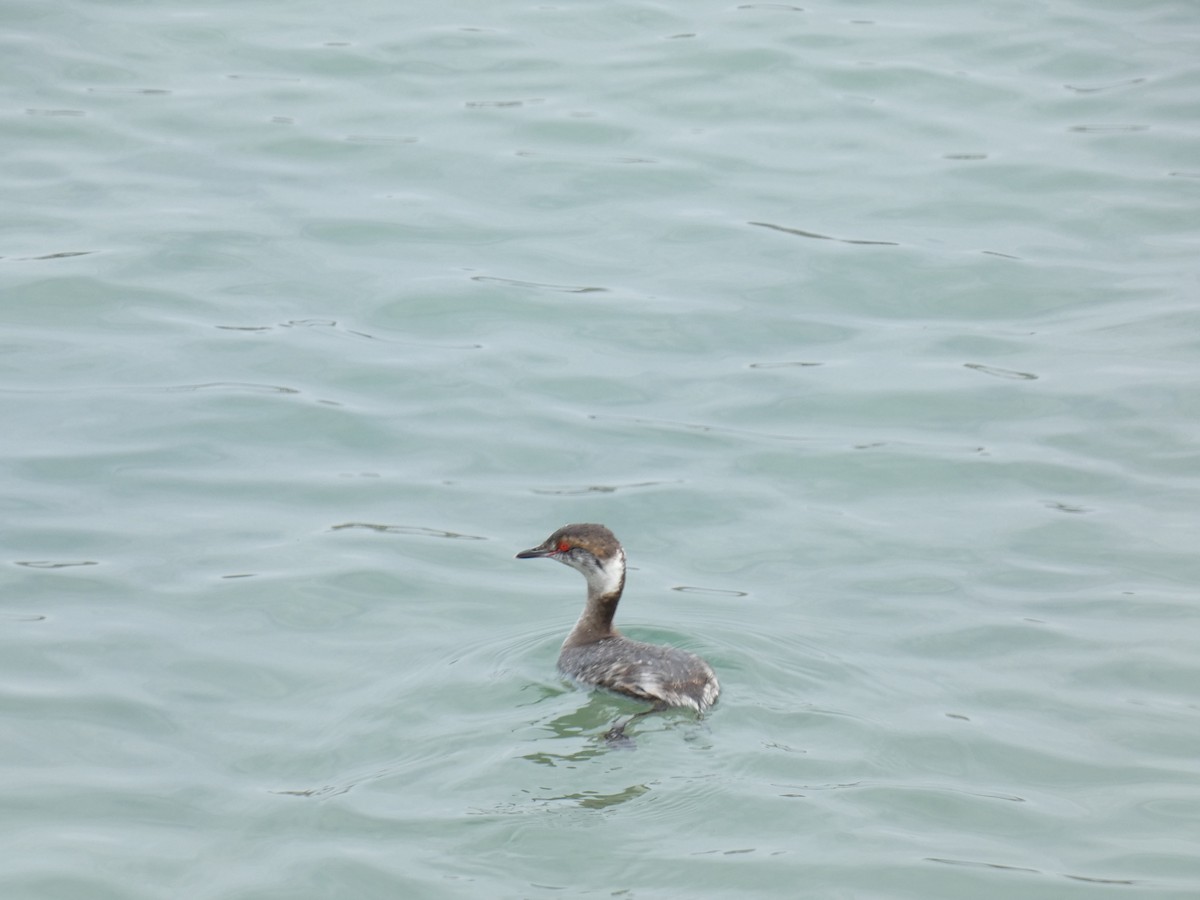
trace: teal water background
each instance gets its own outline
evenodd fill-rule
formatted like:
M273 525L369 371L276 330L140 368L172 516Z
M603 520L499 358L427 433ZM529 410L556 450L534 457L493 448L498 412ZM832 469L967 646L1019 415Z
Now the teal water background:
M0 558L4 587L0 610L0 894L21 899L506 897L1135 898L1200 896L1200 104L1200 11L1181 2L780 3L158 3L13 0L0 10L0 198ZM628 633L702 652L722 677L723 700L703 722L678 712L636 725L636 750L608 748L599 735L637 705L563 684L553 661L582 601L582 580L560 567L511 559L566 521L604 521L624 540L633 568L619 622Z

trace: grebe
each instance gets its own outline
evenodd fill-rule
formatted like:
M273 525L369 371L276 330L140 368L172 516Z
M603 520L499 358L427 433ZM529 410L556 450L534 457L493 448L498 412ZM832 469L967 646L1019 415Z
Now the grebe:
M582 614L563 644L557 664L559 671L584 684L595 685L640 700L653 702L653 713L669 706L690 708L701 714L717 701L720 684L709 664L697 655L676 648L630 640L611 625L625 582L625 552L609 528L598 524L570 524L556 530L542 545L516 554L516 558L552 558L581 572L587 580L587 600ZM624 725L611 730L609 737L620 736Z

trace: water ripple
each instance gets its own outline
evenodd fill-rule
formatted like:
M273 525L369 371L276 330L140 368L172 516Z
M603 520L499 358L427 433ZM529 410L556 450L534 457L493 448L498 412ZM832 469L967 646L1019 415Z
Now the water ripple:
M1035 374L986 365L977 363L963 363L964 367L992 376L1012 380L1038 380L1038 376Z
M947 865L993 869L1039 875L1046 874L1041 870L1033 868L999 863L971 860L931 857L925 857L926 861ZM1147 882L1124 879L1076 875L1064 873L1055 873L1062 877L1072 880L1089 882L1098 884L1125 885L1145 884Z
M890 241L859 239L841 238L796 228L763 222L752 222L748 224L781 232L818 240L827 240L856 245L901 246L897 243Z
M614 493L624 490L648 488L671 484L679 484L683 482L676 480L636 482L614 485L588 485L557 488L533 488L532 492L538 494L564 496L600 493L605 494Z
M488 539L486 537L424 527L416 526L391 525L354 522L331 526L330 530L334 531L346 529L365 529L381 533L416 535L456 540L483 541Z
M525 281L495 276L476 275L471 276L471 280L483 283L495 283L512 286L566 293L583 293L608 292L609 288L591 286L568 285Z

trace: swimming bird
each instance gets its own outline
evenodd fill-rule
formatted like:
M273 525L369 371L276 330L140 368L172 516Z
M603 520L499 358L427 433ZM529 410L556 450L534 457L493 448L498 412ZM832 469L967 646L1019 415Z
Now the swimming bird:
M628 639L613 626L613 619L625 585L626 559L622 546L609 528L599 524L570 524L558 529L539 546L517 553L516 558L550 558L581 571L587 582L587 597L582 614L562 645L557 665L559 671L581 683L600 687L634 698L655 704L640 716L670 707L685 707L702 714L716 702L721 688L711 666L698 655L672 647ZM620 736L627 722L609 732L610 739Z

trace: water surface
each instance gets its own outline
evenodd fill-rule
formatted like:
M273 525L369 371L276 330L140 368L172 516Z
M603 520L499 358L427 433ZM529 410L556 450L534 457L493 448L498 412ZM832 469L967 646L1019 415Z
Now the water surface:
M6 896L26 898L604 897L1194 897L1200 889L1200 617L1195 606L1200 465L1196 19L1186 4L1085 3L959 5L582 3L152 5L114 2L6 5L0 226L3 604L0 608L1 820L11 838L0 873ZM583 599L576 574L511 559L566 521L604 521L623 539L633 567L619 621L628 633L703 653L722 677L722 702L703 722L678 712L639 723L633 752L607 747L599 736L637 705L561 683L553 661Z

